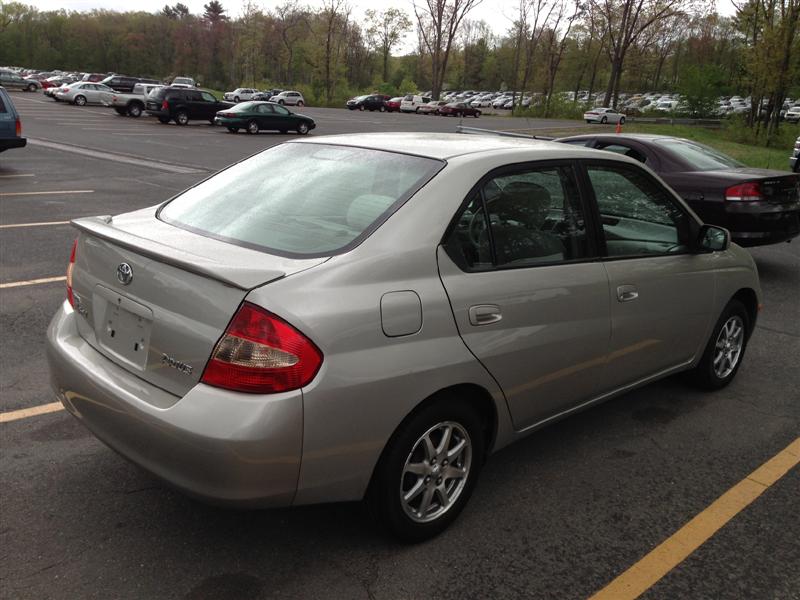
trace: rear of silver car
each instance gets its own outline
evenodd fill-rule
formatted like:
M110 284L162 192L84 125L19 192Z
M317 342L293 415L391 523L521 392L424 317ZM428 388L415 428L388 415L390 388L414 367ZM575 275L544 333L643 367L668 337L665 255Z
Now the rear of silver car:
M114 219L106 218L83 219L76 222L79 233L68 275L68 299L54 319L47 334L53 381L63 405L105 442L149 470L189 492L217 500L289 503L294 495L300 460L302 429L302 396L299 390L256 397L197 384L215 346L250 288L323 262L283 259L224 244L168 225L154 218L152 209ZM259 269L245 267L258 260ZM191 246L192 255L179 250Z

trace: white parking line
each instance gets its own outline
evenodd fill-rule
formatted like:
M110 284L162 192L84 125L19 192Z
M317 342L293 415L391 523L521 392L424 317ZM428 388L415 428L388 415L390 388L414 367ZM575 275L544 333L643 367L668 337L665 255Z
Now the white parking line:
M32 177L36 175L34 174L11 174L7 175L0 175L0 178L7 178L26 177Z
M59 276L57 277L42 278L22 281L10 282L0 284L0 289L14 288L35 285L66 281L66 276Z
M0 225L0 229L24 228L27 227L50 226L68 225L71 221L56 221L54 222L38 222L28 223L12 224Z
M94 193L94 190L62 190L58 191L47 191L25 192L4 192L0 193L0 197L23 196L46 195L62 195L83 194Z

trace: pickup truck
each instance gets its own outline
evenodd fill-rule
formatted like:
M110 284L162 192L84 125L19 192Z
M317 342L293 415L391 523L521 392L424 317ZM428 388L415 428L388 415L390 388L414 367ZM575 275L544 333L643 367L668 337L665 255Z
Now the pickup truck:
M164 86L160 84L138 83L134 85L132 93L111 92L107 92L101 95L101 100L104 105L112 108L120 115L126 115L137 118L140 117L145 108L145 103L150 92Z

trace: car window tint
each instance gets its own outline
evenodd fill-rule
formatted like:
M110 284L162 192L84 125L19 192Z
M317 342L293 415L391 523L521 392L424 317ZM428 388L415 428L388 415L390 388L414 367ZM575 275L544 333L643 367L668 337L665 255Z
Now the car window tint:
M289 110L279 105L275 105L272 107L275 113L282 115L288 115L290 114Z
M178 196L161 209L159 217L167 222L232 243L293 256L327 256L338 253L367 236L382 219L386 218L442 167L443 162L432 159L368 149L312 143L288 143L271 148L235 165Z
M737 168L745 166L743 164L726 155L701 144L678 139L659 139L654 142L670 152L676 155L692 166L693 170L701 171L723 169Z
M642 163L646 163L646 156L637 150L625 145L612 143L606 144L601 142L597 144L596 148L628 156Z
M1 95L0 98L0 113L5 113L9 112L7 110L3 99Z
M582 259L589 256L587 233L581 202L572 169L568 167L550 167L521 171L492 178L482 188L484 205L488 215L488 222L476 208L468 209L458 220L448 247L453 249L451 256L463 255L467 259L461 263L473 269L483 269L487 260L485 248L492 242L494 266L534 266L540 264Z
M599 209L608 256L636 256L688 251L689 217L680 209L667 191L637 170L623 167L589 165L588 172Z
M203 92L199 95L201 95L202 100L209 102L216 102L216 98L211 94L207 92Z
M257 111L262 114L273 114L273 110L271 105L266 104L262 104L257 106Z

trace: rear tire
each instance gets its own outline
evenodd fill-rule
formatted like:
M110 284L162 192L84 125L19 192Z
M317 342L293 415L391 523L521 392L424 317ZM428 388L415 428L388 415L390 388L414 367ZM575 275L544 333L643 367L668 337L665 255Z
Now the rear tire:
M34 92L37 90L37 86L35 84L31 83L26 88L28 92Z
M481 115L481 111L477 110L474 114L475 119L476 118L479 118Z
M185 111L179 111L175 116L175 121L177 125L182 126L186 126L189 120L188 115Z
M698 386L707 390L716 390L727 386L734 378L742 362L751 330L750 318L746 308L740 301L733 299L727 304L715 326L699 363L689 374Z
M386 111L386 107L382 105L383 106L380 106L379 110L380 112L384 112Z
M73 101L74 104L78 106L85 106L86 102L86 98L81 95L77 95Z
M247 133L253 135L251 134L256 134L259 132L259 128L257 122L253 120L252 120L247 123L246 128Z
M304 106L304 102L302 101L298 101L296 105L297 107L302 108Z
M425 406L405 420L397 429L388 443L375 470L366 498L371 513L390 533L406 542L419 542L433 537L448 527L457 517L466 504L477 482L485 452L484 428L478 413L471 405L452 395L442 395L439 400ZM409 492L417 490L416 494L407 499ZM445 442L447 429L451 432Z
M626 120L624 116L620 118L619 123L620 125L624 125L625 121Z
M129 106L127 110L128 116L135 118L139 118L142 113L142 109L140 105L134 103Z
M358 106L359 111L364 111L364 105L362 104L363 105L359 105L359 108Z

